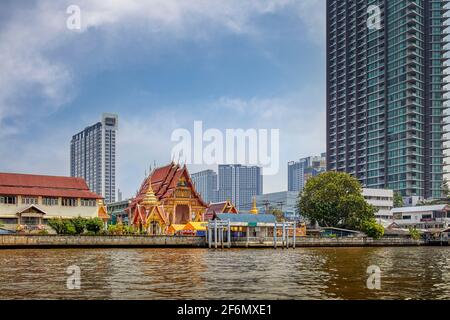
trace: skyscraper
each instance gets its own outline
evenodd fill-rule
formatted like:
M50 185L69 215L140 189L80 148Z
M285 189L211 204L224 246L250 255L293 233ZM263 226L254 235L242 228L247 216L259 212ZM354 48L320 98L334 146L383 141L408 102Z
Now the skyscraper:
M106 203L114 202L116 198L116 183L115 179L116 175L116 138L118 127L118 116L113 114L103 114L102 121L88 127L79 133L73 136L71 142L71 177L83 177L88 184L89 188L104 197Z
M321 156L315 157L309 157L301 159L297 162L288 162L288 191L295 192L301 192L304 188L308 179L326 171L326 154L322 154Z
M212 170L207 170L192 174L191 173L191 178L194 183L196 189L202 197L203 200L208 203L211 202L217 202L218 185L217 182L217 173Z
M368 188L387 188L400 191L403 196L419 196L427 198L438 198L442 196L444 158L445 92L445 71L446 51L445 14L448 1L428 0L411 1L397 0L347 0L327 0L327 160L328 170L348 172L358 178Z
M254 196L261 195L263 191L263 183L262 168L255 166L229 165L219 165L219 180L218 201L225 201L229 200L240 210L244 211L249 210L252 206L252 199Z

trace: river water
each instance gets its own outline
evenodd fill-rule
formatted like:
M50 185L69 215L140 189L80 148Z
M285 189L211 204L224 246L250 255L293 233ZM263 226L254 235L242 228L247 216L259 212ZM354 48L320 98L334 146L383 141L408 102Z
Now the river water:
M86 249L0 250L0 299L450 299L450 247L415 247L411 248L303 248L284 250L279 249L241 250L228 249L221 251L202 249ZM374 265L381 269L381 290L368 290L367 285L367 268ZM80 289L71 290L67 288L68 266L78 266L80 271Z

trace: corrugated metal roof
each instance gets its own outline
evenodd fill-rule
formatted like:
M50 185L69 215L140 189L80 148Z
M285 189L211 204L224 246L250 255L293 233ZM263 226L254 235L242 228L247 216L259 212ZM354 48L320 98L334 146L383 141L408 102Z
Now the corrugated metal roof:
M217 214L217 218L224 221L229 220L232 222L256 223L275 223L277 218L273 215L265 214L256 214L258 215L250 214Z
M0 235L9 234L14 234L15 232L10 230L2 229L0 227Z
M423 206L410 207L396 208L395 208L391 210L391 213L409 213L420 212L433 211L437 211L450 210L450 206L449 206L445 204L441 205Z
M84 179L80 178L52 176L34 175L24 174L0 173L0 194L7 195L37 196L60 197L67 197L93 199L102 199L102 197L93 192L90 191Z

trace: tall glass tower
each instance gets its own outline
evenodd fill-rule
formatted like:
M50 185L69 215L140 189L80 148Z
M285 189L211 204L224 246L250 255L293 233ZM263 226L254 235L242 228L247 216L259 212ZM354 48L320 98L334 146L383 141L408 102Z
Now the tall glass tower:
M118 116L114 114L108 114L104 113L102 117L102 121L84 129L84 130L73 136L70 144L71 160L71 176L84 178L91 190L104 197L106 203L110 203L115 202L116 188L116 139L118 127Z
M218 201L226 201L230 200L240 211L247 211L251 209L252 203L254 197L263 193L263 181L262 168L255 166L246 166L235 164L237 165L219 165L219 177L218 182L219 186L218 191Z
M350 173L359 179L364 186L375 188L387 188L400 191L403 196L418 196L426 198L440 198L443 193L445 122L446 81L445 64L447 52L446 14L448 1L432 0L327 0L327 169Z

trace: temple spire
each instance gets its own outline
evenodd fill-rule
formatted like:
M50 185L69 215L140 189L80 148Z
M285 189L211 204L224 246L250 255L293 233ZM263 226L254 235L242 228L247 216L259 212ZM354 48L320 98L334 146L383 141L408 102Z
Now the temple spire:
M149 186L144 198L141 204L142 205L146 208L150 208L150 207L158 205L158 200L153 190L151 182L151 176L149 179Z
M259 214L259 211L257 207L256 201L256 197L254 197L253 200L253 204L252 209L248 212L251 214Z

